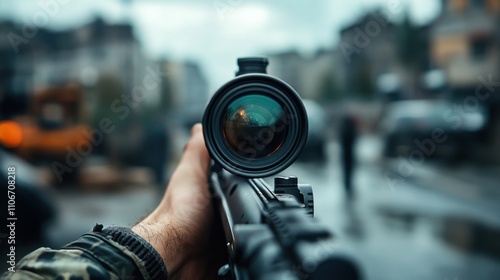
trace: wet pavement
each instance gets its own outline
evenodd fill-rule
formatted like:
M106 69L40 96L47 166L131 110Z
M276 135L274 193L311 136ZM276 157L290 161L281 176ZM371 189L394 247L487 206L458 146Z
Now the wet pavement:
M353 201L345 201L339 159L339 147L335 142L329 143L327 162L297 162L282 174L299 176L299 182L312 184L315 194L316 217L330 228L336 237L338 249L352 255L360 263L366 279L440 279L459 280L463 279L494 280L500 279L500 194L494 183L499 181L500 172L486 168L479 171L467 166L447 168L433 162L427 162L415 169L410 176L398 176L398 159L382 161L379 154L381 143L378 138L369 136L360 138L357 148L357 165L354 178L356 196ZM49 227L46 240L41 244L26 244L24 251L28 252L38 245L60 247L88 230L97 222L105 224L131 225L154 208L161 197L161 190L154 186L131 186L118 192L108 193L85 193L69 191L56 193L54 200L60 210L58 220Z
M365 137L360 140L357 149L358 164L354 178L354 185L357 195L354 201L345 201L339 158L339 146L335 143L331 143L328 150L329 160L326 165L312 162L296 164L282 174L299 176L299 181L312 184L315 192L316 217L328 226L336 235L341 250L353 255L361 266L367 279L500 279L500 198L499 189L494 189L494 182L500 182L500 173L492 172L475 181L471 178L478 172L462 166L458 167L460 175L452 176L452 169L428 162L416 167L411 176L393 177L398 174L398 159L382 161L379 155L380 140L375 137ZM462 179L469 176L469 182Z

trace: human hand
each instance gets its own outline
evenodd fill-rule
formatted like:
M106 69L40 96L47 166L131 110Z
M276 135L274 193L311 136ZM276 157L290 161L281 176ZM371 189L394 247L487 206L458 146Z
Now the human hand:
M160 254L167 268L169 279L207 279L215 277L217 267L213 265L214 259L210 252L215 242L212 241L213 223L214 218L211 198L208 186L208 176L210 165L210 158L205 146L201 125L197 124L192 128L191 138L186 146L181 160L170 181L162 200L159 205L149 216L131 229L149 242Z

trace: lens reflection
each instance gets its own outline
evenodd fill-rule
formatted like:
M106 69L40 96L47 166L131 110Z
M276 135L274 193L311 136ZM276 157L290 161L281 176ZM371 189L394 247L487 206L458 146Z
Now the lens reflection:
M251 159L256 159L266 157L277 151L284 141L287 132L286 125L286 116L283 107L276 101L266 96L254 94L241 97L232 102L228 107L222 123L223 131L226 140L233 151L242 156Z

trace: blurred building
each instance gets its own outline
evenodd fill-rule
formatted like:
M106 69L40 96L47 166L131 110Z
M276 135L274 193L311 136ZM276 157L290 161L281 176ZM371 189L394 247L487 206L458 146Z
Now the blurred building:
M36 64L34 68L35 85L40 84L47 84L59 80L69 80L76 79L89 86L93 81L93 75L98 77L103 73L113 73L120 79L124 89L131 89L135 85L140 84L143 76L145 59L141 52L140 46L134 35L132 26L128 24L108 24L98 18L96 21L76 29L62 32L51 32L46 34L45 42L51 42L52 46L45 51L35 55Z
M30 157L38 161L66 163L68 156L67 147L74 148L83 143L79 137L90 130L89 123L94 128L95 138L89 153L94 152L98 157L88 157L89 163L98 158L100 162L114 166L137 165L144 161L144 144L148 135L160 135L162 127L155 130L151 128L156 101L160 95L162 74L155 65L151 64L144 54L131 24L127 23L115 23L111 24L99 18L85 25L62 29L49 29L23 25L16 22L0 23L0 31L7 36L0 36L1 81L0 86L0 118L12 118L21 125L24 136L27 131L36 131L35 136L25 137L35 143L31 146L42 147L52 145L53 149L50 153L41 147L46 153L43 158L38 156L38 152L29 152ZM70 90L57 90L76 84L82 97L68 105L63 101L71 98ZM43 93L51 98L43 98L42 114L36 114L36 101L42 97ZM149 141L149 147L156 151L161 151L167 144ZM79 115L68 125L69 114L62 114L61 107ZM32 109L28 112L23 112L17 104L24 103ZM75 166L85 171L86 162ZM57 176L60 182L68 179ZM87 160L87 156L81 158Z
M4 105L6 101L7 97L7 92L12 90L11 84L13 79L14 73L14 63L15 53L12 53L11 45L9 41L6 36L0 36L0 119L7 117L6 114L8 115L8 108ZM15 28L15 25L11 22L0 22L0 34L8 34L8 32Z
M409 99L426 97L426 92L422 90L419 81L419 75L430 68L428 38L430 25L416 26L411 23L407 11L403 18L403 22L397 24L393 23L394 12L384 9L377 9L366 14L350 25L343 28L340 33L340 42L338 47L344 58L342 67L345 67L346 74L344 79L343 90L348 91L353 95L371 99L377 94L390 100L399 99ZM381 79L386 81L391 80L393 85L389 87L380 83Z
M11 45L9 41L6 36L0 36L0 62L1 60L0 67L0 94L6 91L7 85L11 78L13 74L13 63L12 63L15 53L10 53L11 49ZM0 34L8 34L9 31L15 28L14 24L11 22L0 22Z
M445 99L458 106L472 108L477 100L479 106L486 108L486 125L478 143L468 148L470 156L483 160L500 161L500 110L500 38L500 0L442 0L442 11L435 19L424 25L416 25L411 22L408 11L401 9L402 21L394 22L395 14L386 9L380 9L369 12L341 30L339 44L334 48L320 51L312 58L305 57L294 50L270 55L270 62L269 72L287 81L305 98L329 101L335 101L337 97L359 100L383 100L390 101L410 99ZM478 88L481 89L481 97L476 97Z
M142 85L146 72L147 61L135 36L131 25L127 23L115 24L109 24L101 19L96 19L95 21L80 27L64 30L55 30L38 28L28 37L26 31L31 27L21 26L11 22L0 24L0 28L6 36L2 36L0 43L0 53L7 63L2 63L2 72L8 71L8 75L4 76L8 81L2 83L4 87L3 91L12 93L23 92L29 95L37 88L74 82L80 83L87 88L93 88L102 77L112 77L117 84L119 92L114 94L130 94L131 89L137 85ZM159 91L159 89L148 90L148 94L152 91Z
M11 21L0 22L0 47L0 119L8 118L17 113L22 113L27 111L28 92L32 89L33 82L30 78L31 71L30 66L20 67L17 66L20 61L25 61L27 51L21 52L16 50L16 42L26 42L21 39L10 39L12 34L22 34L22 27Z
M296 51L289 51L278 53L268 55L269 61L268 73L277 77L283 80L292 86L303 98L316 100L335 99L341 97L340 89L338 88L345 73L344 68L340 67L341 61L341 55L338 50L330 49L321 49L315 53L312 57L308 57L301 54Z
M419 83L420 74L428 70L431 66L429 53L428 36L431 25L413 26L407 22L397 25L392 22L393 15L386 10L380 9L368 13L340 30L340 42L332 49L319 50L312 58L304 57L296 51L289 51L270 55L269 73L277 76L288 82L305 98L332 100L341 98L373 100L379 94L393 94L393 92L385 92L377 86L377 81L382 77L390 76L397 81L397 99L421 98L426 96L425 92L421 90Z
M500 82L500 32L498 28L500 21L500 0L442 0L442 12L432 26L430 35L431 45L431 56L435 67L443 70L447 79L449 90L449 98L459 105L464 105L467 100L469 107L477 102L482 106L486 107L488 112L488 124L485 132L484 143L478 149L477 156L484 159L500 162L500 113L500 95L498 94Z
M432 26L431 35L432 60L436 67L442 68L446 74L449 85L455 89L474 90L478 81L478 76L499 73L499 50L498 29L500 9L500 1L494 0L443 0L443 8L441 14Z
M285 81L289 84L299 93L303 96L305 94L303 89L302 78L304 70L305 58L299 53L295 50L289 50L291 51L286 51L269 55L269 60L268 73L276 76Z
M161 107L165 110L171 111L175 118L183 125L190 128L192 124L200 122L206 105L208 101L208 83L205 76L200 67L197 63L190 61L183 62L175 61L161 61L160 67L165 74L162 78L161 101Z
M302 78L304 90L309 96L309 98L324 101L331 101L338 100L346 95L342 90L342 82L345 78L346 74L346 70L342 63L343 57L341 53L338 49L321 49L315 53L313 57L309 59L305 65L305 72Z
M376 12L366 14L355 22L341 29L340 36L340 42L338 47L344 57L340 66L345 68L346 74L342 86L343 90L350 93L350 95L372 95L376 90L374 86L375 81L379 75L389 73L401 73L397 57L397 53L395 41L394 26L383 18L375 18Z

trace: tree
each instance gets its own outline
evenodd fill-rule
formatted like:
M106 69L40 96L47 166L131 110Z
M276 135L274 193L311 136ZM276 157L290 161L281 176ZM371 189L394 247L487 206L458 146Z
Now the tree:
M418 83L420 74L426 66L428 59L428 35L425 28L419 27L413 24L411 21L408 9L406 7L404 18L401 24L397 28L396 40L398 53L399 58L406 70L405 76L407 93L411 97L415 97L418 89Z
M331 71L327 71L319 80L319 84L318 93L319 100L327 102L338 100L341 96L340 97L340 92L337 85L335 73Z

